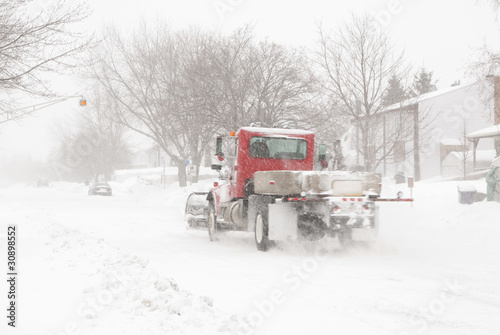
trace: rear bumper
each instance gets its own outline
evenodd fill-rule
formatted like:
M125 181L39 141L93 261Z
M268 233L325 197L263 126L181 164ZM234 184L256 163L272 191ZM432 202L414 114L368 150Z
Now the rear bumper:
M110 196L112 195L112 191L95 191L94 194L99 195Z
M335 207L340 205L342 214L330 214L330 236L337 236L339 235L348 236L350 240L362 242L375 242L378 238L378 230L379 226L378 213L378 206L372 202L364 199L362 201L356 200L356 202L339 202L338 199L331 205ZM363 207L366 204L368 208Z

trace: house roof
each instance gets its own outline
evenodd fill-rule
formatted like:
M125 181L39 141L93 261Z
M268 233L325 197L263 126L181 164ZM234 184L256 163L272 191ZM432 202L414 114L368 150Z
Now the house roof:
M467 135L467 138L472 139L470 138L475 138L479 139L480 138L484 138L500 136L500 126L498 123L497 125L491 126L471 133Z
M412 106L424 101L443 95L448 94L448 93L474 85L476 83L470 83L449 87L431 92L423 94L419 96L405 100L401 102L393 104L385 108L383 111L387 112L403 108Z

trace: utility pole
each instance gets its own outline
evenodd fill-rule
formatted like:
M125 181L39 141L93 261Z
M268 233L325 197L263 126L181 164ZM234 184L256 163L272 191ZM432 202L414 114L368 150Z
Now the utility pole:
M420 137L419 130L420 130L419 119L419 111L418 104L413 105L414 127L414 175L415 181L419 181L421 177L420 172L420 145L419 141Z
M163 157L163 177L162 175L163 179L162 177L163 181L163 187L165 190L166 186L166 177L165 162L165 157Z
M386 149L386 117L387 116L383 115L383 162L384 178L387 174L387 170L386 157L387 154Z
M356 100L356 113L357 117L356 119L357 123L356 130L356 169L359 167L360 163L360 152L359 148L360 144L360 130L359 132L360 124L360 118L361 108L361 104L360 100Z
M494 76L494 108L494 124L499 126L500 122L500 76ZM494 137L494 145L496 152L497 155L500 155L500 140L497 136L495 139Z

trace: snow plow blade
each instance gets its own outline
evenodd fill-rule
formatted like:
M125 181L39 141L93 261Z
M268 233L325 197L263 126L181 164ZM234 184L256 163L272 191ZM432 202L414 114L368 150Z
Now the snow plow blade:
M188 197L186 202L185 213L185 220L188 224L188 228L206 228L207 224L208 208L208 203L207 198L208 192L192 192Z

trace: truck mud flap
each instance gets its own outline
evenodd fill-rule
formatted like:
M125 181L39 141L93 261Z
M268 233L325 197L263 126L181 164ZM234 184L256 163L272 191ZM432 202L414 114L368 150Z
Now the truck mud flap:
M282 241L290 239L296 240L298 236L298 215L296 209L289 203L277 203L269 205L269 240Z

